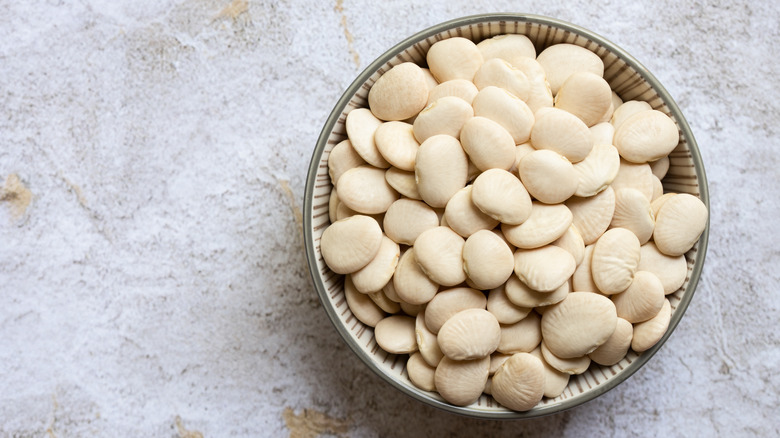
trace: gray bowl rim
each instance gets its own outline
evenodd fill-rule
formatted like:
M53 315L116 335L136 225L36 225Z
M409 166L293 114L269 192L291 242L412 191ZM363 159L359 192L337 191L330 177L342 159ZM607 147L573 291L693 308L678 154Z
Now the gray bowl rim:
M554 405L537 407L525 412L490 412L455 406L429 396L423 391L404 385L396 379L380 371L371 358L355 341L344 326L337 323L339 318L334 308L330 305L324 283L317 273L312 228L312 212L314 187L320 161L330 135L345 107L358 90L377 70L400 52L422 40L453 28L486 22L504 21L511 22L527 22L559 28L584 37L604 47L628 64L649 83L673 115L687 143L694 165L701 199L710 211L708 186L701 155L691 129L676 102L656 77L634 57L618 46L600 35L571 23L542 15L515 13L488 13L461 17L443 22L423 30L403 40L382 54L361 72L344 92L329 115L319 136L311 159L305 187L303 207L303 226L306 257L311 277L327 315L342 339L355 354L378 376L404 394L427 405L452 413L472 418L503 420L527 419L551 415L579 406L600 396L626 380L643 366L664 344L679 323L693 296L702 271L707 249L710 222L709 217L706 226L699 240L697 253L687 287L670 321L669 327L663 337L651 348L644 352L618 375L593 389Z

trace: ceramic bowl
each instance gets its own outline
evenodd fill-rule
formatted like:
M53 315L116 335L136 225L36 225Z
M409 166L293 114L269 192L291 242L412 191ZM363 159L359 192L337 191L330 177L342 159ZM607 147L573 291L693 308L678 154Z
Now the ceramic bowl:
M308 173L304 201L304 226L305 250L312 279L325 311L339 334L354 353L374 372L396 389L425 404L454 413L472 417L491 419L520 419L547 415L578 406L603 394L628 378L647 362L662 347L680 321L694 293L704 262L708 236L708 227L696 245L687 253L688 276L680 289L667 297L673 310L668 330L655 346L640 354L632 352L614 366L606 367L593 364L585 373L572 377L564 393L553 399L544 399L534 408L525 412L514 412L499 405L489 396L484 394L472 405L461 407L449 404L437 394L417 389L408 379L405 367L407 356L387 354L375 342L373 329L356 320L345 301L343 276L335 274L324 264L319 244L324 229L330 224L328 210L331 187L327 163L330 150L347 136L344 124L346 115L355 108L367 107L367 94L373 83L393 66L402 62L411 61L424 66L426 52L435 41L457 36L468 38L476 42L500 34L524 34L534 43L537 54L550 45L564 42L582 46L601 57L605 66L604 77L623 100L642 100L671 117L679 127L680 143L670 155L671 166L663 182L664 190L698 196L709 207L706 177L702 161L693 135L680 109L662 84L636 59L618 46L603 37L576 25L543 16L520 14L488 14L465 17L442 23L410 36L385 52L365 69L344 92L327 119L315 146Z

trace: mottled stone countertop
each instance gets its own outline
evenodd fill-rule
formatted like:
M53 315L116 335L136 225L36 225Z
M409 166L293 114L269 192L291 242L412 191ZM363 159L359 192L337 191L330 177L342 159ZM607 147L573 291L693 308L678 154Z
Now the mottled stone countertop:
M780 181L780 67L780 5L769 0L628 3L550 0L543 2L455 0L445 2L269 0L62 1L0 2L0 283L0 437L115 436L119 437L324 436L376 437L399 436L779 436L780 332L778 324ZM414 32L463 15L498 11L525 12L556 17L586 27L623 46L661 80L684 112L701 148L711 194L711 231L705 268L692 303L672 337L643 369L603 397L561 414L524 422L477 421L435 410L408 398L368 371L340 338L322 310L305 265L300 220L306 172L317 136L337 98L360 71L388 48Z

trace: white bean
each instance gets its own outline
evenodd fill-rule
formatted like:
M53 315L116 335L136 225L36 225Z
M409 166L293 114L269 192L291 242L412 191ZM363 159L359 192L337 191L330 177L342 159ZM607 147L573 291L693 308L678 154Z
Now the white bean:
M660 208L656 218L656 224L653 235L653 239L657 247L662 253L672 256L682 255L692 248L706 228L708 221L708 209L700 199L687 193L681 193L669 198Z
M562 84L555 97L554 106L569 112L581 119L589 128L602 120L612 104L612 91L608 83L599 75L586 71L580 71L569 76Z
M382 156L393 166L406 171L413 171L416 156L419 144L414 135L413 130L413 125L405 122L397 121L392 121L384 123L378 127L375 133L375 143Z
M487 86L479 91L472 103L475 116L485 117L494 121L501 125L511 134L516 145L526 142L530 137L532 128L534 124L534 115L529 106L520 98L501 88L493 86Z
M577 72L590 72L599 76L603 76L604 68L603 62L599 56L587 49L573 44L565 43L551 45L537 55L537 61L540 63L547 75L553 95L557 94L560 87L571 75Z
M444 357L435 369L435 385L440 395L448 402L457 406L466 406L476 402L482 393L489 375L490 355L478 359L459 361Z
M470 279L479 289L486 290L492 289L501 285L513 274L514 266L514 259L512 251L502 239L489 230L480 230L468 237L465 242L462 253L463 269Z
M536 120L530 134L531 143L537 149L548 149L559 153L574 163L581 161L589 154L594 144L593 135L586 124L576 116L566 111L556 108L545 108L536 113Z
M519 249L514 253L515 263L515 272L521 281L536 291L545 292L552 292L562 286L572 275L576 267L573 256L567 251L557 246L549 245L538 248L532 249Z
M518 411L528 411L539 403L544 395L545 381L544 369L541 361L528 353L517 353L511 357L499 367L492 379L491 392L496 401L508 408Z
M513 225L503 222L501 226L501 230L508 241L517 247L527 249L538 248L549 244L560 238L573 223L573 214L565 204L546 204L534 201L532 205L531 213L527 220L518 225Z
M426 105L429 93L427 80L422 70L417 64L410 62L405 62L394 66L377 79L369 91L368 96L368 102L371 110L377 118L389 121L399 121L412 117L421 111Z
M414 242L414 246L417 263L430 279L443 286L454 286L466 281L466 274L463 268L463 249L466 241L449 227L440 226L423 231Z
M455 79L473 80L474 75L484 61L481 53L474 42L468 39L461 37L453 37L447 39L441 40L434 43L427 52L426 60L430 70L433 75L439 83Z
M541 320L541 326L542 336L546 345L554 355L562 359L576 358L589 354L606 341L614 333L617 322L617 314L613 302L608 298L592 292L572 292L563 301L544 313Z
M375 116L370 109L364 108L356 108L348 113L345 122L345 127L349 139L355 151L368 163L375 167L381 168L385 168L389 167L389 163L384 159L375 144L374 136L377 129L383 122Z
M459 190L465 186L468 178L468 159L466 154L456 138L446 135L436 135L423 142L418 150L415 166L415 174L419 192L423 201L432 207L437 208L445 207L450 198Z
M532 213L532 207L531 198L519 178L505 170L493 168L482 173L474 180L472 192L472 202L484 213L505 224L520 224L526 221Z

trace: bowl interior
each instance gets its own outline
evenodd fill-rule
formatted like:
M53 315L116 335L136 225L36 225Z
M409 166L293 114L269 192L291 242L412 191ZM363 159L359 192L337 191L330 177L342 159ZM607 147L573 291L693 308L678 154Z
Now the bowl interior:
M452 412L475 417L500 419L527 418L549 414L576 406L594 398L612 388L635 372L662 346L680 320L694 292L704 260L708 235L708 226L696 245L687 253L688 275L684 284L678 291L668 296L673 311L669 328L664 336L653 348L639 355L632 352L615 366L607 367L594 364L583 374L572 377L568 386L560 396L554 399L544 399L540 405L527 412L513 412L498 405L491 397L484 395L473 405L460 407L450 405L437 394L420 390L409 382L405 368L406 357L386 353L375 342L372 328L364 325L353 316L347 305L343 290L343 276L335 274L325 265L320 253L319 242L323 231L329 224L328 205L331 189L327 163L329 153L335 145L347 137L344 124L347 113L356 108L366 107L369 88L385 71L400 63L410 61L424 66L427 50L436 41L456 36L468 38L476 42L500 34L524 34L535 44L537 54L550 45L558 43L571 43L587 48L602 58L605 66L604 77L623 100L643 100L675 121L680 131L680 143L670 155L670 169L663 181L665 191L696 195L709 207L706 179L700 155L689 127L673 99L658 81L634 58L612 43L591 32L571 24L542 16L511 14L491 14L463 18L444 23L418 33L396 45L366 68L345 92L326 121L313 155L308 176L304 201L304 228L307 257L314 283L324 307L336 328L352 350L383 379L411 397L428 404Z

